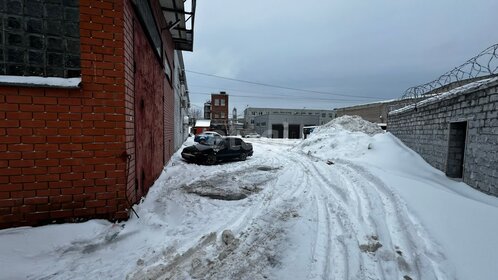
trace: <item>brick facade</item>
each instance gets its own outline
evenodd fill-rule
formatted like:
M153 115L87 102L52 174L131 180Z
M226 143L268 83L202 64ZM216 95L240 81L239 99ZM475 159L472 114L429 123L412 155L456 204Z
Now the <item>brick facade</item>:
M161 78L153 89L154 99L145 99L145 103L151 104L157 114L153 120L155 125L160 125L160 129L149 127L142 131L144 135L156 130L153 139L172 139L173 128L168 128L174 105L169 103L173 97L171 84L165 77L160 61L136 61L134 45L138 40L143 43L142 50L145 54L153 51L144 34L130 1L109 0L105 1L79 0L80 17L81 89L11 87L0 85L0 228L15 226L44 224L54 221L76 221L90 218L125 219L130 204L137 202L159 175L165 162L169 159L173 151L160 146L159 159L154 157L152 166L146 175L146 182L137 182L137 141L143 141L136 137L136 103L135 85L146 80L137 81L134 73L137 63L144 63L143 68ZM167 32L163 32L165 55L173 58L173 46ZM157 153L157 146L152 150L138 150L138 152ZM159 24L166 24L163 17ZM153 0L156 10L159 4ZM159 100L165 100L159 104L154 103ZM143 186L139 192L137 184Z
M496 148L498 144L498 80L474 89L443 99L433 101L411 109L390 113L388 120L388 130L400 139L408 146L422 156L428 163L452 177L459 173L463 173L462 180L471 186L486 193L498 196L498 152ZM463 158L463 171L456 163L461 162ZM463 148L462 138L466 142ZM459 149L463 149L463 157L461 153ZM460 134L466 131L466 136Z

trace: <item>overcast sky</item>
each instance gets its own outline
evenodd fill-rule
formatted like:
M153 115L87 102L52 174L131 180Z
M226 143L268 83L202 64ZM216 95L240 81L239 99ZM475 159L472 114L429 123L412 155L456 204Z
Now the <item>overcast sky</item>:
M433 80L445 72L459 65L488 47L498 42L498 0L312 0L308 1L282 0L211 0L197 2L195 21L194 52L184 52L186 70L289 88L303 89L325 93L304 92L255 85L187 72L187 79L192 104L199 107L210 98L210 93L225 91L230 95L230 112L236 106L240 116L246 107L270 107L330 109L377 100L399 98L406 88Z

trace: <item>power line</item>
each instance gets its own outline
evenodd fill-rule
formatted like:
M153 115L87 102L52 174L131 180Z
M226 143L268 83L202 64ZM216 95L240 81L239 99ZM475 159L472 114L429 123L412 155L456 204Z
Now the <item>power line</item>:
M186 70L186 72L211 77L228 80L244 83L262 86L276 88L296 91L314 93L332 95L347 97L351 97L368 99L379 100L379 98L370 97L368 96L352 95L335 93L318 91L302 89L270 84L251 81L232 78L217 75L206 73L189 70Z
M326 101L343 102L358 102L359 100L344 99L334 98L326 98L306 97L293 97L293 99L306 100ZM231 97L251 98L266 99L278 99L282 100L282 96L273 96L269 95L265 96L243 95L242 95L230 94ZM211 93L203 92L197 92L189 91L189 94L196 95L211 95Z
M281 93L283 94L273 93L274 92L270 93L261 92L255 93L242 90L234 88L231 88L223 87L222 90L231 91L229 92L233 95L234 92L250 94L261 94L278 96L285 97L291 97L298 98L296 97L288 95L290 94ZM218 87L204 86L203 85L189 84L189 89L196 88L200 88L211 89L220 90L220 88ZM361 101L363 100L353 99L347 99L350 101ZM374 100L384 100L384 98L377 98ZM261 97L256 95L253 97ZM336 99L339 100L344 100L342 99ZM309 98L311 97L307 97L307 99Z

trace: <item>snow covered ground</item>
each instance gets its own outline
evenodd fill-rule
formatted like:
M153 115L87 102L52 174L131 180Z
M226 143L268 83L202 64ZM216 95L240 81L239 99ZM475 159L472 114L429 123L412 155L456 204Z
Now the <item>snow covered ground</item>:
M434 169L389 133L384 133L375 126L356 118L341 117L315 131L307 140L251 139L256 153L245 162L236 161L214 166L204 166L186 163L176 154L142 203L134 207L140 218L132 216L129 221L118 224L97 220L79 224L52 225L34 228L14 228L0 231L0 279L406 279L496 279L498 272L498 199L478 192L464 184L447 179L442 172Z

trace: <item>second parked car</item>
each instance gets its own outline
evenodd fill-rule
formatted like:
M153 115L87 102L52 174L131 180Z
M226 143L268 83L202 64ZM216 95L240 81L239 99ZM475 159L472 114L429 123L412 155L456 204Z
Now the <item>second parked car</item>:
M206 143L200 143L184 148L181 154L184 159L190 162L199 162L211 165L221 161L237 159L242 160L246 160L247 157L253 155L253 149L252 144L244 142L241 138L235 137L219 137L214 142Z

